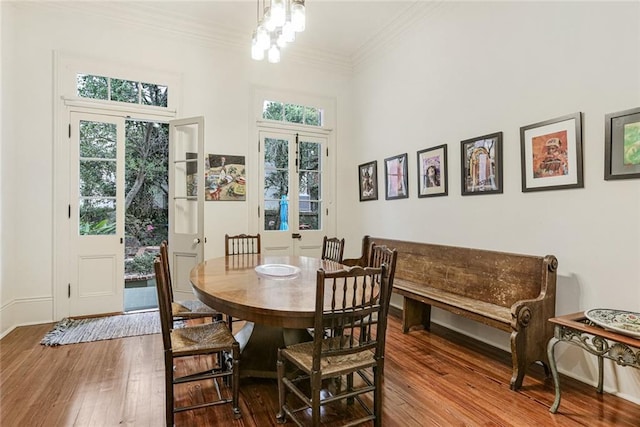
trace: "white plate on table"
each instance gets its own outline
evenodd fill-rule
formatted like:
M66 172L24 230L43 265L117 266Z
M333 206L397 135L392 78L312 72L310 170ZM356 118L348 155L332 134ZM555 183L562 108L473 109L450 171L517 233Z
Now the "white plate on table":
M612 331L637 338L640 338L640 313L610 309L593 309L585 311L586 317L595 324Z
M255 267L255 271L260 275L269 277L280 278L288 278L296 276L301 271L299 267L291 265L283 264L266 264Z

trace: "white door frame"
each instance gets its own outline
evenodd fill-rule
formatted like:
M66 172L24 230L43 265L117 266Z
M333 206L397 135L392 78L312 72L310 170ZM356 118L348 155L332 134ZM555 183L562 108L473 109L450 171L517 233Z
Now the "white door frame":
M169 210L169 259L172 278L172 287L175 299L193 299L193 293L189 280L189 273L192 268L203 260L204 252L204 188L205 184L204 175L205 171L204 150L204 116L172 120L169 123ZM192 165L196 165L196 196L187 194L187 171ZM186 152L190 149L197 153L197 157L193 160L187 159Z

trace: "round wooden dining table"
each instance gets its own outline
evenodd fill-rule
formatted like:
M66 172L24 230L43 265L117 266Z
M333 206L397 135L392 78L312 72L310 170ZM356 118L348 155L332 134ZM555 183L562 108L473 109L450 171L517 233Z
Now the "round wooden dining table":
M245 326L234 335L241 345L240 373L242 377L276 378L277 349L295 343L312 339L307 330L314 325L317 270L321 268L328 272L344 269L343 265L332 261L300 256L276 256L257 254L245 254L209 259L195 266L190 273L190 280L195 294L199 300L211 307L234 318L245 320Z

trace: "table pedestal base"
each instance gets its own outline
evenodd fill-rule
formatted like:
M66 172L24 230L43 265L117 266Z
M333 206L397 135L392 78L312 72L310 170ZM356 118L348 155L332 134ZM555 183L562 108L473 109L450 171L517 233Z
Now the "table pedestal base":
M240 377L277 378L276 366L277 360L277 350L282 347L297 343L309 341L313 339L306 329L290 329L278 327L273 327L256 324L252 322L246 322L245 326L234 336L240 345L241 354L240 363Z

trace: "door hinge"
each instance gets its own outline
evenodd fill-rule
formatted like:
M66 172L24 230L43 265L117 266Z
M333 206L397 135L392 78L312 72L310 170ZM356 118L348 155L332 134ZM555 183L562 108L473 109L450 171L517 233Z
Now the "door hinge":
M120 240L120 244L123 244L123 239L121 236Z
M330 215L329 214L328 207L326 210L326 216Z
M258 214L258 218L260 218L260 207L259 205L257 210Z
M257 143L258 141L258 153L260 153L260 139L258 139Z
M70 298L71 294L71 287L69 282L68 287L68 298Z
M71 206L69 203L68 208L68 217L70 220L71 216Z
M328 157L329 156L328 147L326 149L326 156Z
M68 137L71 138L71 124L69 124L68 127Z

